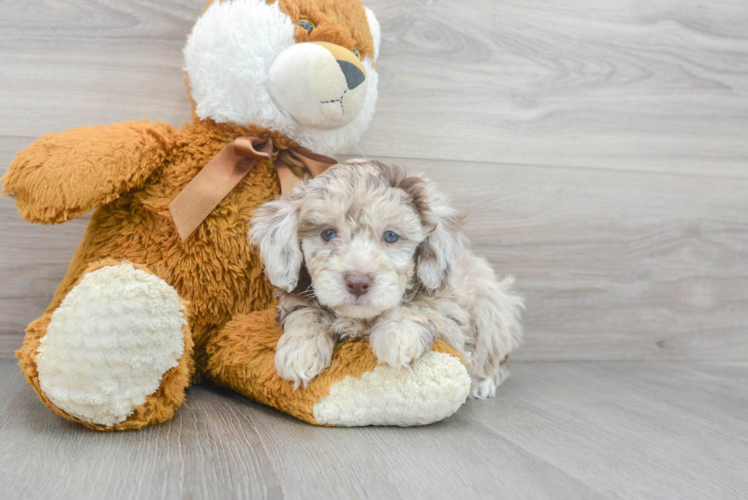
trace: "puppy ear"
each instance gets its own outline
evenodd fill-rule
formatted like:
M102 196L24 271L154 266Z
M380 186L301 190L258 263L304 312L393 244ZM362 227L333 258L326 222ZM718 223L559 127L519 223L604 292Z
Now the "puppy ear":
M260 207L254 212L249 233L250 242L259 248L260 256L265 265L265 274L274 286L290 292L296 287L303 259L303 256L297 235L298 221L298 211L294 203L287 197L282 197L274 201L266 203Z
M442 287L459 259L462 252L467 246L467 241L461 229L462 215L450 206L447 197L436 190L433 184L427 182L425 192L425 206L420 213L424 224L431 232L419 248L416 259L417 268L416 274L421 283L428 293L432 293Z

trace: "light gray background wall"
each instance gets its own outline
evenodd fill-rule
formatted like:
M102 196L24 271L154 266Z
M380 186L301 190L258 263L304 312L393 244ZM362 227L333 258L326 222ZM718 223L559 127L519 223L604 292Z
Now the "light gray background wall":
M743 0L723 0L707 4L692 0L614 0L557 2L432 0L428 1L369 0L383 26L380 99L376 118L359 147L367 155L427 172L470 214L467 229L477 252L488 257L498 272L514 274L527 301L527 341L517 360L744 360L748 358L748 20ZM76 2L3 2L0 28L0 173L18 151L46 132L140 118L181 123L189 119L189 104L183 82L181 47L205 0L104 2L83 0ZM10 358L20 345L24 327L45 309L84 231L86 217L55 227L32 226L20 220L10 198L0 198L0 357Z

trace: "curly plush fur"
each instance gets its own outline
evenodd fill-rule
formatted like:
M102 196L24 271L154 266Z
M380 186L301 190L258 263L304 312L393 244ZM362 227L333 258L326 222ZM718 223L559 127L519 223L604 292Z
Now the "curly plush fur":
M250 235L259 247L269 280L279 288L279 313L284 329L274 362L281 377L305 385L330 364L335 342L345 338L368 337L377 360L394 368L407 367L441 339L453 348L465 359L472 381L471 395L476 398L490 397L508 373L506 358L521 341L520 312L522 300L508 292L512 278L498 282L489 263L471 253L460 227L461 218L435 186L418 176L407 176L403 169L372 161L356 161L335 166L287 195L264 205L254 213Z
M202 119L211 119L221 123L243 125L250 124L275 131L320 154L333 154L358 140L367 127L374 113L377 91L378 76L375 66L379 41L379 26L372 12L362 7L358 0L243 0L239 1L211 1L196 24L184 50L187 74L197 116ZM268 72L269 64L285 51L294 48L312 48L303 42L326 42L357 51L367 74L367 86L354 90L364 94L362 108L353 121L343 126L323 128L302 123L273 99L270 87L275 83ZM298 20L308 20L316 28L310 33L298 26ZM305 71L300 61L296 61L301 73L313 74L313 70ZM287 79L294 88L305 86Z
M169 419L183 402L188 384L206 377L264 403L272 405L314 423L313 403L326 395L332 384L350 375L357 376L376 365L366 343L354 342L342 347L326 375L306 390L292 392L292 384L276 376L272 360L280 329L263 311L274 306L272 286L263 278L261 261L247 242L247 226L254 210L280 193L273 162L261 160L202 223L186 242L180 239L167 208L171 201L221 149L241 135L270 136L276 148L283 150L303 143L314 147L317 136L323 152L357 139L363 128L340 135L293 130L287 135L248 115L211 113L201 93L195 101L194 121L179 127L142 121L77 129L46 135L18 155L2 180L4 194L14 196L22 218L42 224L61 223L94 210L82 241L46 312L28 327L24 345L17 353L23 373L46 405L56 413L98 430L134 429ZM378 46L378 25L369 29L374 16L355 0L251 0L231 0L234 9L272 7L274 14L284 13L291 31L285 42L326 41L360 52L362 58L373 60ZM157 366L146 361L155 343L164 341L167 350ZM170 318L165 318L150 303L169 295ZM201 70L192 58L188 61L189 85ZM317 27L311 34L297 25L299 19L309 19ZM163 323L170 335L142 337ZM236 30L233 37L212 34L228 44L242 41ZM458 402L462 389L455 383L453 399ZM441 344L435 348L457 356L456 352ZM448 415L442 410L419 421ZM161 380L156 392L146 395L155 381ZM225 4L211 1L205 12ZM320 423L351 422L343 417ZM97 373L107 384L95 384ZM43 380L61 373L66 377ZM97 286L107 293L96 294ZM45 335L55 332L46 343Z

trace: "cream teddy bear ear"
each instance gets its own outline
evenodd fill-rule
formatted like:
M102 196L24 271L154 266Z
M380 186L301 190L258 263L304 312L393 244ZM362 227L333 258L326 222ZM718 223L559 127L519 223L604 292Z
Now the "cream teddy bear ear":
M374 12L370 9L365 7L365 11L371 34L373 38L374 44L374 60L376 61L380 53L381 31L380 25Z

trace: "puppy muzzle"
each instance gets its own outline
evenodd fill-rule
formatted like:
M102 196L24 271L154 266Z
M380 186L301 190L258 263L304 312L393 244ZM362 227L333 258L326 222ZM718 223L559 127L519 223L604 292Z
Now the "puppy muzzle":
M335 129L347 125L357 117L363 108L367 93L367 76L366 71L360 60L350 50L335 44L324 42L307 42L296 44L282 51L275 59L269 71L267 84L269 93L279 106L289 113L294 119L303 125L326 129Z

